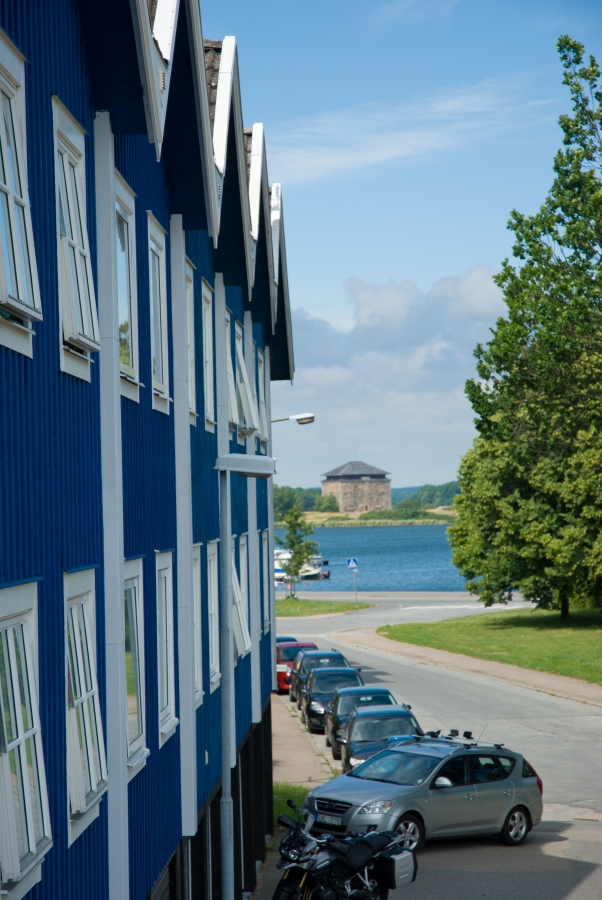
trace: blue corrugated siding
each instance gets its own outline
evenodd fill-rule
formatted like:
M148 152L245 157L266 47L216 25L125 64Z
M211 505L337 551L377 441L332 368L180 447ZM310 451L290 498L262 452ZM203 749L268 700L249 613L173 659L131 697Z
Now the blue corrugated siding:
M261 685L261 699L262 707L269 698L272 690L272 667L271 644L271 632L269 632L261 637L260 646Z
M181 834L180 801L179 730L159 749L157 658L155 551L176 550L175 469L173 415L165 415L152 409L152 385L150 327L148 225L147 210L151 211L169 235L169 208L163 165L156 162L155 151L145 135L115 135L115 166L136 194L138 325L140 379L147 387L140 390L140 403L122 399L123 488L124 504L124 544L126 557L143 556L145 625L146 715L147 745L151 753L144 768L129 784L130 894L132 900L144 897L175 850ZM168 297L168 345L172 347L169 247L167 236L166 250ZM174 631L177 635L176 556L174 551L173 591L174 595ZM169 353L169 379L173 386L173 358Z
M26 83L29 190L44 320L35 326L33 361L0 346L0 378L3 398L0 443L3 464L0 474L0 585L39 577L39 687L40 709L54 847L46 856L43 881L30 895L39 899L81 896L101 900L107 893L106 801L101 801L100 816L72 846L67 850L67 819L64 624L62 569L100 565L102 548L98 366L93 365L91 385L59 373L59 334L53 140L51 95L56 94L90 135L93 118L74 4L50 0L43 4L23 0L18 3L1 0L0 25L29 61L25 63ZM93 153L89 136L86 142L88 227L95 274L95 219ZM97 661L103 716L105 712L102 576L97 574Z
M252 700L251 695L251 653L237 660L234 677L235 685L235 711L236 733L236 744L239 746L251 724L252 709L251 704Z

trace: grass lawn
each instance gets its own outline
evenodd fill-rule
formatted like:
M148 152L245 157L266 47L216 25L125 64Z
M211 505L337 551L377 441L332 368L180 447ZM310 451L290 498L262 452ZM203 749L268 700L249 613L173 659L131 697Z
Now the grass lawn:
M300 785L296 785L280 782L274 782L273 787L274 811L274 825L277 825L278 816L282 814L286 814L294 818L294 811L287 806L287 800L290 798L295 802L299 810L302 810L309 789Z
M394 640L465 654L472 657L514 664L531 669L578 678L593 683L602 685L602 616L599 611L581 610L571 612L568 620L561 620L558 612L529 610L513 613L508 612L469 617L428 624L418 624L386 626L378 629L379 633Z
M372 604L336 601L320 601L297 599L276 599L276 613L277 617L299 617L331 613L340 613L355 610L369 608Z

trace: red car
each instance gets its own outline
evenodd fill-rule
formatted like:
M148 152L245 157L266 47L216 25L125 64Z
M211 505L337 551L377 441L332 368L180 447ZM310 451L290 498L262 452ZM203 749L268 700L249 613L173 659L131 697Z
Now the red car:
M290 673L295 658L300 650L305 648L312 649L317 649L315 643L295 641L297 642L284 642L277 644L277 663L276 667L279 692L288 692L290 685Z

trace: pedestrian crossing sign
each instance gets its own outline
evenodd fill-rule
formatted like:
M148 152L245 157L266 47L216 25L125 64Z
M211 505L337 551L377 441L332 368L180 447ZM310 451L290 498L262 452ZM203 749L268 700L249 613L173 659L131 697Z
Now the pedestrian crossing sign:
M348 558L347 560L347 564L349 569L357 569L358 567L357 558Z

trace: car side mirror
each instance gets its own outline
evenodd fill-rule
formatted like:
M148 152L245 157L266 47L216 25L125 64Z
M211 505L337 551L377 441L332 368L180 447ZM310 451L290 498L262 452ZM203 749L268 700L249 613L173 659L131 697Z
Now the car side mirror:
M443 788L454 787L450 779L443 776L439 776L434 782L433 787L437 789Z
M337 743L342 744L340 745L345 745L347 744L347 740L346 737L337 737Z

